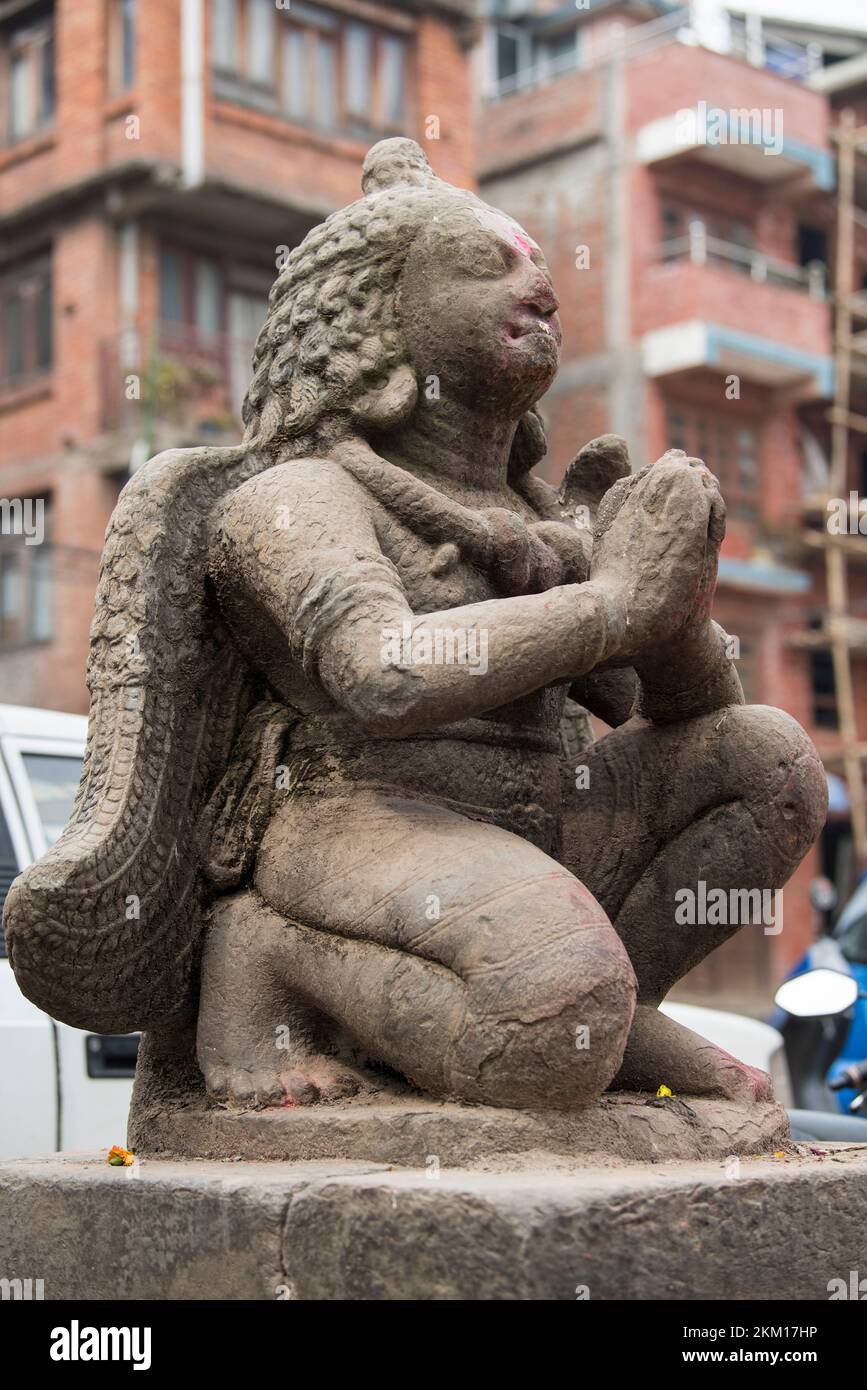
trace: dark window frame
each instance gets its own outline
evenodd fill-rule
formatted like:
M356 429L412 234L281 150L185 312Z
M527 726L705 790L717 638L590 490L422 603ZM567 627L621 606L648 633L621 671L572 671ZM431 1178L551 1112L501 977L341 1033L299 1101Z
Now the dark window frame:
M216 54L217 31L212 8L211 65L216 98L261 110L306 129L361 138L406 133L412 118L410 69L414 54L413 34L394 29L301 0L293 0L291 7L281 11L269 0L267 13L272 26L271 71L267 78L251 73L251 18L256 0L221 0L231 8L235 49L231 63ZM365 110L353 109L350 90L349 48L363 34L370 46L373 61L365 84L372 97ZM296 36L295 58L298 54L297 39L303 44L303 100L297 103L287 80L290 76L290 38ZM333 88L333 102L327 110L323 100L323 60L327 54ZM390 64L398 61L400 100L394 104L394 89L387 86Z
M671 400L666 405L666 447L682 449L691 456L701 458L717 477L731 517L754 525L760 517L762 432L758 422L745 422L727 418L721 411L705 411Z
M54 330L52 261L50 253L43 253L26 261L16 263L0 273L0 393L24 388L50 377L54 366ZM13 332L18 321L18 333Z
M0 531L0 656L51 642L54 636L56 595L54 557L51 542L51 494L39 494L21 501L42 501L44 505L44 538L40 544L28 544L24 535ZM5 595L6 577L8 573L17 574L20 587L20 597L13 625L5 611ZM48 583L49 618L46 630L39 631L38 589L41 583Z
M56 93L55 11L53 6L46 6L35 13L14 18L0 29L0 145L11 147L44 134L53 127L57 114ZM22 125L17 121L14 100L14 73L17 63L22 60L26 65L29 108Z
M118 97L134 89L136 78L139 8L137 0L109 0L107 44L108 62L108 90L111 97Z

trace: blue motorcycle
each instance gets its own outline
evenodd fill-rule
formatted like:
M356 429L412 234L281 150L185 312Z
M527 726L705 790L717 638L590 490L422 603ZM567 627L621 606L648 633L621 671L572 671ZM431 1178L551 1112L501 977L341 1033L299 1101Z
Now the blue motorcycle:
M832 932L817 939L776 992L777 1013L771 1020L783 1036L796 1111L792 1112L793 1130L799 1127L812 1131L803 1137L867 1139L867 1081L867 877L844 908ZM826 880L817 880L810 894L818 913L826 916L834 906L833 890Z

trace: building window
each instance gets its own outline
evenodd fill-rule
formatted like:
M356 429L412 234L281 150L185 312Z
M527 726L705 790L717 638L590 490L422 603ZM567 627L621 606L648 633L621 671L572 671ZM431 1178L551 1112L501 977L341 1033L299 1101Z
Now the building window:
M55 113L55 63L53 14L42 11L40 19L16 23L0 31L0 134L5 144L13 144L38 134L52 123Z
M8 651L48 640L52 634L52 563L49 537L50 507L46 498L0 498L0 651Z
M323 130L334 130L338 120L336 75L337 71L337 56L335 39L329 35L313 34L308 36L308 49L312 43L315 56L315 79L312 103L308 92L306 108L302 120L308 117L311 123Z
M212 59L215 72L215 92L219 98L281 114L293 121L326 131L341 130L363 137L372 132L401 131L407 117L407 38L360 20L350 20L304 0L279 8L270 0L212 0Z
M344 107L351 121L364 122L371 104L371 82L373 71L373 36L369 26L361 23L348 23L345 30L344 55Z
M759 432L751 426L739 426L719 415L700 413L673 405L667 412L667 447L681 449L691 456L701 458L718 479L730 515L746 522L755 522L759 513Z
M274 35L275 8L272 0L248 0L247 9L248 35L247 47L248 57L248 75L251 81L269 85L274 81Z
M236 0L213 0L212 13L212 60L215 67L227 71L233 71L237 69L238 52L236 22Z
M404 118L404 97L406 85L406 42L398 37L384 36L381 42L381 65L380 80L383 124L388 128L398 128Z
M268 311L268 295L263 284L261 292L245 289L230 289L228 300L229 346L229 374L230 404L236 419L240 421L243 402L250 383L253 352L258 335L264 324Z
M111 92L117 94L130 89L133 85L135 78L136 13L137 0L111 0L109 11L108 49L109 53L109 85Z
M576 69L580 64L580 36L577 28L573 26L553 35L525 26L514 24L499 24L491 28L492 57L494 96L501 97L546 82Z
M176 325L181 330L192 330L197 338L205 339L216 336L223 330L223 297L222 276L218 262L182 248L163 246L160 252L160 318L163 329L163 338L172 338L171 328Z
M53 359L52 324L52 284L50 262L46 256L19 265L0 275L0 390L24 386L50 372Z

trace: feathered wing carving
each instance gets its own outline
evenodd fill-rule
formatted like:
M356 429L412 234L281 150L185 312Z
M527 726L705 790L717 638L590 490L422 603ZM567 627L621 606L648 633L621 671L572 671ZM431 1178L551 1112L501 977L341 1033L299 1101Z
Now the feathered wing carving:
M107 529L91 633L87 682L92 696L84 769L71 819L56 844L14 882L6 901L4 924L11 962L22 991L45 1012L72 1025L104 1032L151 1028L172 1017L188 1002L194 979L196 947L208 894L195 846L196 826L206 799L226 769L234 740L253 697L251 676L221 624L205 578L210 518L220 497L268 465L260 456L243 448L169 451L146 464L125 486Z

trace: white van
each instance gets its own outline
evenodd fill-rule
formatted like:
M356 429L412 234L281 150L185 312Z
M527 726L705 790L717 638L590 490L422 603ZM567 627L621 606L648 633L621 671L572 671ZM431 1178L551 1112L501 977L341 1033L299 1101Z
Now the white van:
M125 1143L127 1117L138 1042L138 1034L106 1036L82 1032L49 1018L21 994L11 969L0 932L0 1158L31 1155L60 1150L95 1150ZM56 840L68 820L79 782L87 729L86 717L0 704L0 912L12 879Z

